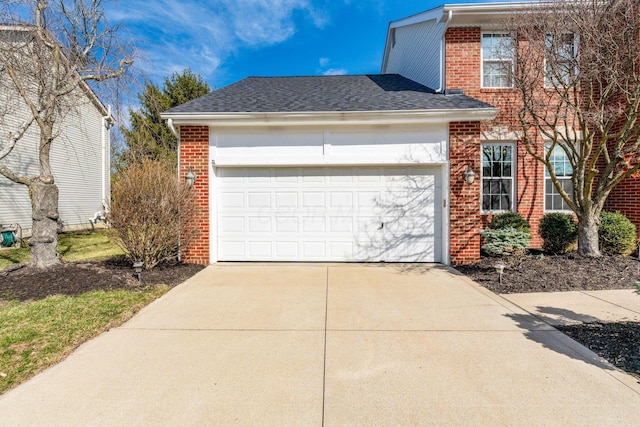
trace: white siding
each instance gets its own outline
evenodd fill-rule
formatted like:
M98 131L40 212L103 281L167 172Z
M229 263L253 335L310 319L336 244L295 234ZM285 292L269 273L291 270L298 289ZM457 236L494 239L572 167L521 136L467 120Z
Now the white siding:
M390 31L395 32L392 38L386 67L382 73L399 74L433 89L438 89L440 82L440 56L442 32L445 24L432 20L396 28Z
M66 227L75 227L90 226L89 219L93 217L94 213L101 210L103 198L109 199L109 132L103 125L102 112L85 97L86 102L74 111L69 113L60 124L58 135L52 146L51 157L51 165L55 180L59 188L59 203L60 217ZM26 186L14 183L0 175L0 224L18 223L26 230L31 229L31 206ZM35 123L30 130L2 162L21 174L37 175L39 171L37 156L38 138L37 127ZM2 102L11 104L11 113L4 116L4 124L0 124L0 144L6 143L6 134L20 124L20 119L28 114L25 107L14 99L9 100L5 98Z
M211 131L212 158L218 166L285 165L362 165L385 164L438 164L445 163L447 159L447 125L443 124L426 126L373 126L321 128L301 130L264 127L251 132L230 129Z
M102 140L109 141L106 137L108 132L104 126L101 113L88 101L77 109L79 110L70 115L62 127L60 136L54 145L51 155L51 160L54 176L60 192L59 199L60 216L65 226L89 225L89 219L93 217L95 213L102 210L103 189L109 174L105 173L105 183L103 184L103 169L108 168L108 164L103 159L103 154Z

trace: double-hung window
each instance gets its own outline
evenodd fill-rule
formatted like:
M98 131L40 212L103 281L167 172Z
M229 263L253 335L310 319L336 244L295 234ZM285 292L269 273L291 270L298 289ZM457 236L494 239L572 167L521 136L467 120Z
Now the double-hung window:
M573 33L564 33L558 36L550 35L546 35L545 73L545 87L564 87L572 84L573 79L576 74L577 68L576 57L577 59L577 36Z
M568 194L570 198L573 197L573 186L571 178L573 173L572 166L566 153L559 145L555 145L550 156L550 164L562 189ZM549 170L545 168L545 211L569 211L571 210L556 188L551 178ZM547 143L544 148L547 152L550 150L551 144Z
M515 148L513 144L493 144L483 144L482 149L482 157L481 180L482 192L481 196L482 200L482 211L487 212L514 211L514 193L515 185L514 181L515 171L514 163L515 155Z
M481 37L482 75L482 88L511 88L513 84L512 80L514 67L514 54L512 38L508 34L500 33L482 33Z

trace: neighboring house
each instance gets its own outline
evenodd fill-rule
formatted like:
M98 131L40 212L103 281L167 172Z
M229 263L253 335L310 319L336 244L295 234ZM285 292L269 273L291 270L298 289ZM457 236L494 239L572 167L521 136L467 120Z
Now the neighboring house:
M382 73L397 73L430 87L461 89L467 95L499 108L500 112L494 120L482 123L481 144L469 159L479 173L479 188L480 198L476 211L476 222L484 229L494 213L508 210L520 212L532 225L533 246L542 245L537 232L540 218L547 212L572 212L555 189L543 165L534 161L519 140L517 117L519 99L512 88L508 72L516 64L501 48L511 42L504 28L505 16L517 10L531 8L532 2L512 2L506 3L451 4L442 6L389 24L382 69ZM636 224L640 227L640 210L634 196L640 191L640 179L629 178L613 190L604 209L622 211ZM552 158L555 165L555 170L566 191L571 194L571 168L564 152L557 147ZM574 49L578 42L575 35L567 34L567 46ZM502 155L496 160L499 151Z
M515 96L487 48L500 43L500 15L527 3L487 3L443 6L389 24L381 75L249 78L163 113L180 138L180 177L192 170L197 178L194 187L200 203L198 240L183 250L185 259L192 262L241 261L412 261L460 264L480 258L480 234L495 213L511 210L520 212L532 225L535 246L540 244L536 225L545 212L567 210L545 175L544 167L527 154L513 125ZM475 183L467 184L463 176L470 170L476 175Z
M110 128L115 122L110 112L86 85L81 101L56 124L56 138L51 149L51 166L55 181L59 189L59 214L63 230L72 230L92 227L92 223L97 221L108 205L110 197ZM0 224L3 228L17 223L21 227L25 236L29 236L32 225L32 211L27 186L15 183L0 175ZM39 174L38 161L38 139L37 126L32 126L10 154L0 161L19 173L35 175ZM25 119L29 113L26 106L15 94L4 92L0 94L0 144L5 143L8 132L14 131ZM0 30L7 31L7 27Z

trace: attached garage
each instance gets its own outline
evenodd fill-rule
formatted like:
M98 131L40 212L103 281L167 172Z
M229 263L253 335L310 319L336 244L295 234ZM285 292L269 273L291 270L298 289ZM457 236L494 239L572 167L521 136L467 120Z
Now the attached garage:
M442 167L407 167L337 167L219 168L217 172L217 252L219 261L393 261L442 262Z
M180 137L180 175L192 170L199 177L193 187L199 196L201 239L185 248L185 258L197 262L239 261L364 262L449 262L450 122L462 123L461 136L479 140L477 121L492 118L496 111L493 107L459 93L454 95L441 94L398 75L249 78L163 113L169 124Z

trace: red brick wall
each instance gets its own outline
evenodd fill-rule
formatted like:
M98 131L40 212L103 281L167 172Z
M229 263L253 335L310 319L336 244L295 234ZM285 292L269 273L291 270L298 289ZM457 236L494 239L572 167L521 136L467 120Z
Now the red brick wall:
M481 88L481 31L479 27L449 28L445 36L446 44L446 87L450 89L462 89L465 94L499 108L500 112L494 121L480 125L484 130L491 130L494 126L503 127L509 131L517 131L519 127L516 121L520 103L513 89ZM532 225L532 247L539 247L543 243L537 233L540 218L544 215L544 166L530 156L521 142L517 142L517 157L516 200L517 210ZM450 127L451 161L451 188L452 194L451 207L452 211L451 222L452 233L457 227L453 213L455 206L453 197L454 185L460 178L471 156L474 166L474 170L478 175L477 183L472 186L474 193L478 198L477 205L479 226L477 232L487 227L493 215L480 215L480 140L478 139L474 152L461 157L453 147L454 135L458 125L453 123ZM476 260L479 257L479 236L478 240ZM452 242L452 263L454 257L453 244ZM466 231L473 229L465 226Z
M640 178L627 178L612 190L605 204L605 210L614 212L618 211L622 213L633 222L636 228L640 229Z
M184 179L190 167L196 175L197 179L193 186L193 190L196 194L197 210L195 222L199 230L194 240L182 247L182 258L185 262L199 264L210 264L210 214L209 185L209 168L208 164L209 154L209 128L205 126L180 126L180 163L179 167L180 179Z
M480 161L480 122L451 122L449 126L450 158L450 260L453 265L471 262L478 260L480 256L480 232L482 228L480 212L480 182L477 178L475 183L470 186L463 181L463 175L469 164L477 175L479 175Z
M605 211L615 212L618 211L625 215L636 227L640 232L640 177L629 177L616 186L609 195L605 203ZM617 127L612 131L619 132L624 122L624 118L620 118ZM604 170L605 166L602 156L598 162L597 166L599 170ZM610 143L610 150L613 151L613 143Z
M477 27L470 27L466 28L449 28L445 34L446 50L446 89L462 89L466 95L476 98L501 109L496 119L494 125L505 125L514 126L516 123L519 101L513 89L487 88L481 88L481 29Z

